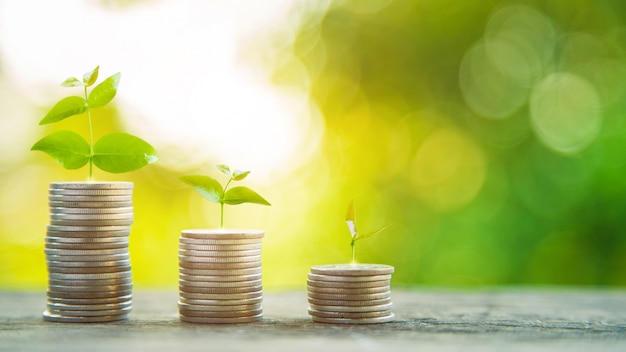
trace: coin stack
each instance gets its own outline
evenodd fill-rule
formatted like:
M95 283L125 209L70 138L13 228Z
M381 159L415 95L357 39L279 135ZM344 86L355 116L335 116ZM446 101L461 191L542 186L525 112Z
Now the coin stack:
M43 314L43 320L57 322L109 322L125 319L131 310L132 292L131 268L128 249L130 226L133 221L132 192L133 184L129 182L110 182L104 183L90 182L88 183L51 183L49 191L50 220L45 241L45 250L49 281L47 296L47 309Z
M392 306L390 287L391 276L394 271L394 267L386 265L366 264L340 264L338 265L329 265L313 266L307 280L307 285L309 308L309 312L314 322L342 324L368 324L383 323L393 321L395 317L391 310Z
M199 229L201 230L183 230L179 242L179 300L178 304L181 322L215 324L256 322L262 320L262 290L261 241L265 232L253 230Z

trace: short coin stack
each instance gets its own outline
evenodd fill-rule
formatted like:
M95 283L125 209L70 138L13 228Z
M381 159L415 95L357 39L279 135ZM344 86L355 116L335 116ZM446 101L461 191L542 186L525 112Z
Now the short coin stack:
M341 264L337 265L329 265L313 266L307 280L307 286L309 306L309 312L314 322L342 324L368 324L383 323L393 321L395 317L391 310L392 306L390 287L391 274L395 271L392 266L371 264Z
M129 182L78 182L76 183L51 183L49 191L50 220L45 241L45 250L49 281L47 296L47 309L43 314L43 320L57 322L107 322L125 319L131 310L132 294L131 268L128 249L130 226L133 221L132 192L133 184Z
M262 320L262 289L261 242L264 235L264 231L220 229L200 229L196 230L183 230L179 242L179 308L180 318L182 322L215 324L256 322Z

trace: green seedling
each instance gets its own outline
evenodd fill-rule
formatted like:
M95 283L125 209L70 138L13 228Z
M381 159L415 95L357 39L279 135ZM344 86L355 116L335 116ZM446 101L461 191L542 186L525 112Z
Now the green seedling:
M228 180L224 187L216 180L208 176L197 175L185 176L179 177L183 182L189 185L202 196L212 202L220 204L221 213L219 226L223 228L224 220L224 204L234 205L244 203L252 203L270 206L271 204L261 196L250 188L242 186L234 187L227 189L232 181L242 181L251 171L235 170L231 172L230 168L225 165L217 165L217 169L228 176Z
M47 114L38 125L44 125L58 122L77 115L86 115L89 128L89 142L76 132L62 130L53 133L36 142L31 149L44 152L49 155L66 169L78 169L89 163L89 180L93 179L93 165L104 171L112 173L121 173L135 170L158 160L158 156L154 148L145 141L135 136L125 133L111 133L104 136L94 143L91 111L106 105L115 97L121 76L119 72L107 78L89 91L88 88L93 86L98 80L99 66L84 74L82 81L72 76L60 84L64 87L83 87L84 98L79 96L71 96L61 99Z
M354 201L351 201L348 208L346 216L346 222L350 232L351 236L352 263L356 263L355 250L355 246L357 241L363 239L373 236L385 230L389 226L385 226L377 230L363 234L359 233L356 221L356 214L354 205Z

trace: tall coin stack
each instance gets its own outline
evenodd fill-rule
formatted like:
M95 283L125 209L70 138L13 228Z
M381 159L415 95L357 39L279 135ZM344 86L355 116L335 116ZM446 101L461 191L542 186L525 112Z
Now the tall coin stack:
M215 324L256 322L262 320L262 290L261 241L264 235L264 231L242 230L202 229L204 230L183 230L179 242L179 300L178 304L181 322Z
M45 250L49 281L47 296L47 309L43 314L44 320L58 322L108 322L121 320L126 318L131 309L132 295L132 283L130 259L128 250L130 227L133 221L132 193L134 184L128 182L51 183L49 191L50 220L45 241Z
M385 265L367 264L341 264L339 265L329 265L313 266L307 280L307 285L309 308L309 312L314 322L342 324L370 324L390 322L394 320L395 316L391 310L392 306L390 287L391 276L394 271L394 267Z

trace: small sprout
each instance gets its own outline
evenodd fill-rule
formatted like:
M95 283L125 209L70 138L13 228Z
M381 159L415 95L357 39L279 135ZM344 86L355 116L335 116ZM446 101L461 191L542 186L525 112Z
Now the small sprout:
M359 233L356 221L356 214L354 205L354 201L351 201L348 208L346 216L346 222L350 232L351 236L352 262L352 263L356 263L355 254L355 247L356 241L370 237L375 235L385 230L388 226L383 227L374 231L363 234Z
M212 202L220 204L221 212L220 225L223 229L224 217L224 204L234 205L244 203L251 203L265 205L271 205L268 201L250 188L243 186L239 186L228 189L228 187L232 181L242 181L251 171L235 170L231 172L230 168L226 165L217 165L216 167L229 178L224 187L216 180L208 176L197 175L185 176L180 177L181 181L189 185L202 196Z

